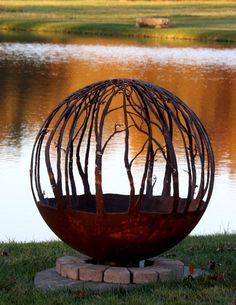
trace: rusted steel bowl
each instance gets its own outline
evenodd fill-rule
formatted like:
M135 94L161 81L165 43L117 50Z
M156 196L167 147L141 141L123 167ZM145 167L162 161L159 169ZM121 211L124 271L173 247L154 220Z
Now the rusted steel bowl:
M154 256L169 249L189 234L198 222L206 209L212 193L214 180L214 158L212 148L205 129L193 111L180 99L165 89L143 81L127 79L113 79L92 84L77 91L58 104L45 121L38 134L33 148L31 164L31 185L34 198L42 217L57 236L72 247L100 262L134 262Z

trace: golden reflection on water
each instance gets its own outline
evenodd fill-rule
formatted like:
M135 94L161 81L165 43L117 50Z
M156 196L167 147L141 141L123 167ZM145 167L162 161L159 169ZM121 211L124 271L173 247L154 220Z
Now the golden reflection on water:
M1 106L0 119L1 123L0 138L1 142L5 142L9 145L18 145L25 132L34 137L38 128L53 107L67 95L90 83L110 78L122 77L143 79L166 88L176 94L192 108L206 127L213 144L218 169L223 163L233 175L236 171L236 70L218 67L168 65L142 63L138 63L127 66L114 61L110 63L108 58L106 63L99 62L95 57L89 62L74 60L67 62L42 63L22 62L14 62L7 60L1 62L0 89ZM131 145L136 145L134 140Z

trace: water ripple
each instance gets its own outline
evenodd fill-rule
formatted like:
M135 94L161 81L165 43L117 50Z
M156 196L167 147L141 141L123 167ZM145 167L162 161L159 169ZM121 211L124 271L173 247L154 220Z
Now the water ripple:
M5 59L17 61L31 61L40 63L43 62L54 62L75 60L102 63L105 61L120 63L151 63L188 65L221 66L233 69L236 69L236 48L215 49L213 48L194 48L190 47L182 48L152 47L129 46L121 45L117 46L109 45L91 45L81 44L83 45L65 44L35 43L0 43L0 59Z

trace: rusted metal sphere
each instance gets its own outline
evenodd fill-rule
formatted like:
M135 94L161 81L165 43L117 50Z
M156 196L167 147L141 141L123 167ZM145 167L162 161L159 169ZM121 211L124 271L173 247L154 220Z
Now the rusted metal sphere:
M92 84L77 91L58 104L46 119L38 134L33 148L31 164L31 183L33 195L41 215L52 230L65 242L79 251L92 257L98 261L132 262L154 256L170 248L188 235L198 222L206 209L212 193L214 180L214 159L211 145L205 129L193 111L175 95L164 89L144 81L128 79L112 79Z

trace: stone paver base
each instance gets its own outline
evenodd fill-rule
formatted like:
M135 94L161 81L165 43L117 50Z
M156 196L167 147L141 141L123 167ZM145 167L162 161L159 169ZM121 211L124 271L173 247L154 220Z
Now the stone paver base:
M100 282L85 281L75 280L67 278L64 277L58 274L55 268L52 268L36 273L34 281L35 287L39 289L46 289L44 290L53 289L58 289L66 287L82 290L89 290L101 292L102 291L109 290L122 287L122 288L129 289L136 286L135 284L124 285L120 284L116 284Z
M65 287L72 287L84 289L102 290L119 287L129 288L134 287L139 284L144 284L161 281L170 280L182 279L185 277L189 276L188 270L181 261L164 258L156 258L148 260L148 266L140 267L117 267L106 265L98 265L86 262L89 258L83 255L77 256L66 256L56 259L56 268L49 269L36 274L34 283L36 287L45 289ZM196 269L195 274L191 274L192 277L204 274L198 269Z
M165 258L157 258L148 260L148 266L144 267L117 267L106 265L99 265L88 263L89 258L85 256L64 256L56 260L56 269L59 274L64 277L76 280L87 281L111 283L122 284L141 284L163 280L179 279L183 278L184 274L184 264L178 260L174 260Z

